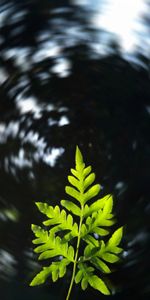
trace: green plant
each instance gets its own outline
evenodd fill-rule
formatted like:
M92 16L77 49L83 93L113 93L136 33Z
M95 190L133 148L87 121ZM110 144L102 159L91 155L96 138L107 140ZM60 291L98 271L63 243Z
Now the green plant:
M91 166L85 167L82 155L78 147L76 149L75 162L76 164L75 169L71 169L72 175L68 176L68 180L71 186L66 186L65 190L68 195L72 197L75 201L67 200L61 200L61 204L65 209L60 210L58 204L54 207L50 206L46 203L37 202L36 204L41 213L47 216L48 219L43 222L44 226L50 228L47 230L43 229L38 225L31 225L36 238L33 242L37 247L33 250L39 254L39 260L54 258L50 265L43 268L41 272L37 274L30 284L32 286L43 284L50 275L54 283L59 278L63 277L69 264L73 264L72 275L66 300L69 299L74 281L77 285L80 281L83 291L87 288L88 284L102 293L106 295L111 294L104 280L99 277L99 273L102 276L111 272L110 265L120 260L118 255L122 250L119 246L122 236L123 231L122 227L116 230L106 242L105 236L110 234L109 228L115 223L115 219L112 213L113 203L112 195L107 195L100 199L94 201L93 198L98 195L100 188L99 184L92 185L95 180L95 174L91 172ZM76 238L76 245L74 248L74 241Z

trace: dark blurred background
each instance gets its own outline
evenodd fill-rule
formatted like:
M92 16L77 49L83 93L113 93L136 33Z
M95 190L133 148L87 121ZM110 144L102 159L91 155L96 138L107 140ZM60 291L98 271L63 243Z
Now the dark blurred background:
M125 224L123 262L118 267L116 272L108 276L113 286L113 295L108 299L150 299L150 195L149 191L150 181L150 45L150 2L143 0L121 1L63 0L0 0L0 167L0 299L9 300L31 299L36 300L65 299L70 279L70 273L63 279L54 284L49 281L44 286L32 288L28 284L41 267L33 253L30 223L40 224L41 218L34 204L35 201L46 201L55 206L65 196L64 191L70 167L74 166L75 145L79 145L86 159L86 164L91 164L97 175L97 180L102 186L101 195L111 192L114 196L115 208L118 220L118 227ZM78 286L74 286L71 299L106 299L103 295L89 288L86 292L82 292Z

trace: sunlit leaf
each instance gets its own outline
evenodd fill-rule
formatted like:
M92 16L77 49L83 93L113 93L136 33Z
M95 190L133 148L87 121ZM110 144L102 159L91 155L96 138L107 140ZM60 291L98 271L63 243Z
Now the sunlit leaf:
M84 182L84 190L86 190L95 180L95 175L96 174L92 173L87 177L86 178Z
M84 291L88 286L88 279L84 277L83 278L81 282L81 286Z
M75 160L76 164L76 169L79 170L83 169L85 165L83 161L83 157L80 150L78 146L76 148Z
M97 195L98 195L98 194L100 190L100 186L101 185L97 184L93 186L84 194L84 204L89 200Z
M91 260L91 262L96 268L100 269L103 273L107 273L107 274L111 273L111 271L107 264L103 261L97 257L93 257Z
M43 224L47 229L40 227L42 226L32 225L32 230L35 236L33 243L35 246L34 252L38 255L38 260L50 260L51 264L47 267L45 267L35 276L30 285L32 286L44 283L49 276L54 283L65 275L69 264L73 264L72 268L73 272L72 278L76 284L80 283L84 291L89 285L100 292L105 295L109 295L110 292L104 280L100 278L102 273L104 275L111 273L111 265L120 260L119 254L123 251L120 245L122 239L123 231L122 227L118 229L108 239L107 237L111 232L110 228L116 221L112 212L113 206L113 198L110 194L98 199L94 199L100 193L100 184L94 184L95 178L95 174L91 172L91 166L86 167L79 147L76 147L75 162L75 168L71 168L71 175L68 176L68 181L70 185L66 186L65 191L70 196L70 200L61 200L62 210L59 205L53 206L43 202L36 202L37 208L45 217ZM82 242L83 249L80 247Z
M78 179L77 179L73 176L68 176L68 180L70 184L71 184L75 187L80 191L80 183Z
M76 275L75 278L75 283L77 284L81 281L82 277L82 270L79 270Z
M114 248L112 247L118 246L122 238L123 232L123 227L122 227L118 229L113 233L113 234L109 240L108 243L108 247L110 248Z
M52 270L52 265L49 267L44 267L43 270L34 277L30 284L30 286L34 286L39 285L45 283L46 279L50 276L51 276Z
M103 280L98 277L99 276L94 275L90 277L88 281L91 286L95 289L99 291L103 294L106 295L110 295L110 292L107 287Z
M77 190L72 187L68 186L66 186L65 190L67 194L71 196L80 202L81 196L81 195Z
M77 205L70 201L66 200L61 200L61 205L66 208L66 209L70 211L74 214L78 216L82 215L81 214L81 210Z

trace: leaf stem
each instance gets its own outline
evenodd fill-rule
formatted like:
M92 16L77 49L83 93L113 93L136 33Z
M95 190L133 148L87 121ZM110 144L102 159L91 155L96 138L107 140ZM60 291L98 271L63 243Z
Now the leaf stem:
M75 277L77 263L78 257L79 248L80 244L81 237L80 232L81 234L81 228L83 220L83 210L84 206L82 204L81 209L81 214L79 226L79 233L77 241L76 251L75 256L73 268L71 281L70 284L68 291L68 293L66 299L67 300L69 300L73 285Z

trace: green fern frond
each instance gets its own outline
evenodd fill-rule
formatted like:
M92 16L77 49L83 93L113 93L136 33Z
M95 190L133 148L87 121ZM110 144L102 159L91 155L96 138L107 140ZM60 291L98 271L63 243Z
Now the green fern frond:
M38 259L41 260L51 259L52 261L48 267L44 267L40 273L35 276L30 285L32 286L44 283L49 276L54 282L65 275L69 264L73 264L72 276L66 300L69 299L74 281L77 285L81 281L81 287L84 291L89 285L104 294L109 295L110 291L102 278L98 276L98 271L100 276L111 273L111 265L119 261L119 254L123 251L119 246L122 239L123 231L122 227L116 230L105 243L102 236L107 236L111 233L109 228L113 226L116 221L113 212L113 199L111 194L97 200L93 199L100 193L100 184L94 183L96 177L90 166L86 167L81 152L77 146L75 158L75 168L71 168L71 175L68 176L68 181L70 185L66 186L65 190L70 199L66 200L61 200L62 209L57 205L54 207L42 202L37 202L36 205L39 210L46 218L42 223L48 230L36 225L32 225L32 230L35 236L33 242L36 246L34 250L39 255ZM74 240L76 240L76 246L74 247ZM81 242L85 246L81 247ZM79 248L81 254L79 256Z

